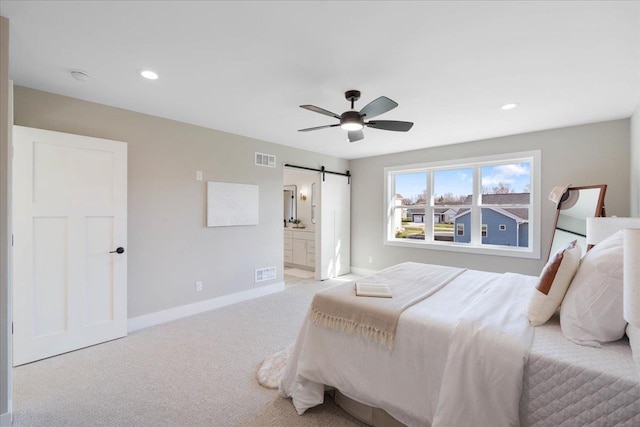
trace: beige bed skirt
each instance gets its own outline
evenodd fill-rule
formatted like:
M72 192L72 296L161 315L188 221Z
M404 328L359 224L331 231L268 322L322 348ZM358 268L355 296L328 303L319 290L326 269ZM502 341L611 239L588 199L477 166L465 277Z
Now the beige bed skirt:
M335 403L342 408L348 413L359 420L373 427L406 427L405 424L398 421L384 410L379 408L375 408L356 401L344 395L338 390L335 389L327 393L329 393L333 395Z

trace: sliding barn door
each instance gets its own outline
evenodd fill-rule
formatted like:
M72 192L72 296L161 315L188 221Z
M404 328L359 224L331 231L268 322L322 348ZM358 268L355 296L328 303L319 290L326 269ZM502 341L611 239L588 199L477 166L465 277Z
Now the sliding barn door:
M350 272L350 186L347 177L325 173L324 179L320 179L320 249L321 253L320 260L320 267L316 272L316 279L324 280L339 276Z
M22 127L14 126L13 195L14 199L13 340L13 362L15 366L124 336L127 329L126 288L126 248L127 150L125 143Z

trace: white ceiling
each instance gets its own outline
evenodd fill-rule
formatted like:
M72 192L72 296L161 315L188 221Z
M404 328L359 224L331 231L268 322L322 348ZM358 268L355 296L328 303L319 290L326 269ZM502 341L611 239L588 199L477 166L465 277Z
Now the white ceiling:
M301 1L207 2L111 1L49 1L35 2L2 0L0 13L11 20L10 76L16 84L349 159L566 126L630 117L640 100L640 5L638 1L498 2ZM335 123L335 119L298 108L302 103L315 105L340 114L350 108L343 92L353 88L363 92L357 110L382 94L398 102L400 106L377 119L413 121L415 125L407 134L365 128L365 140L347 143L345 131L335 128L300 134L297 129ZM144 81L135 71L146 68L158 71L160 80ZM81 69L92 75L90 81L80 82L70 77L70 69ZM506 112L498 107L513 101L520 107Z

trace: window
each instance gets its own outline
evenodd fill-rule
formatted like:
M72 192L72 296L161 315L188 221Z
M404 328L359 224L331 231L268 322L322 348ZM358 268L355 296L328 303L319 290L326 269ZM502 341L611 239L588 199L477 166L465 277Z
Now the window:
M540 151L527 152L443 162L385 168L387 222L385 226L385 244L522 257L539 258L540 176ZM498 229L501 233L489 232Z
M408 171L406 172L400 172L394 175L394 193L391 198L392 200L391 209L392 207L391 221L393 225L393 231L395 239L401 239L424 240L425 232L425 223L424 223L426 200L425 189L427 182L427 175L424 171L414 172Z
M469 236L464 236L464 223L456 222L455 218L458 214L471 208L473 188L472 182L473 170L469 168L452 168L454 169L432 170L433 190L432 204L434 216L438 216L438 221L433 223L433 239L436 241L453 241L469 243ZM453 235L454 225L456 225L456 236Z

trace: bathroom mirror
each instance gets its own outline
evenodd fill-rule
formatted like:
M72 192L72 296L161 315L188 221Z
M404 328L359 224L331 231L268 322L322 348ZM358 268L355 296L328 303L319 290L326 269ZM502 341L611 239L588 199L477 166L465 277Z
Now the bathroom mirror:
M315 224L316 222L316 183L312 183L311 186L311 223Z
M604 198L607 185L591 185L593 186L569 187L563 194L557 207L552 242L548 257L556 252L571 241L577 240L582 250L583 256L588 249L586 242L586 218L605 216Z
M296 185L284 185L284 194L283 201L284 213L283 211L285 226L288 221L297 218L297 203L296 199L297 189Z

